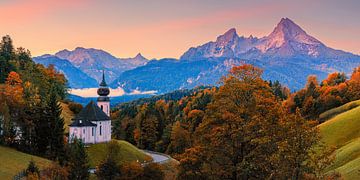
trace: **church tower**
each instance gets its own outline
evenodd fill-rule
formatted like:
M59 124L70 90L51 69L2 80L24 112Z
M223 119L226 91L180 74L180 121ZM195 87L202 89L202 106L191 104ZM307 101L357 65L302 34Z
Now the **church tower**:
M110 92L110 91L105 81L105 79L104 70L103 73L102 82L100 83L100 87L98 88L97 93L100 96L97 99L97 104L100 108L100 109L104 111L106 115L108 115L110 118L110 100L108 96Z

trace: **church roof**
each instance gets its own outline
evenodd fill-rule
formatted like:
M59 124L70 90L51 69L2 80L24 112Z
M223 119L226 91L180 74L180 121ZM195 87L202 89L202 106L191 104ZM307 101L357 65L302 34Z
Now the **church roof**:
M81 120L77 119L78 120L75 120L68 126L73 127L77 127L92 126L97 126L97 125L89 121L85 120Z
M99 121L110 120L109 116L108 116L99 108L97 104L94 103L94 101L92 101L78 113L73 120L93 121Z

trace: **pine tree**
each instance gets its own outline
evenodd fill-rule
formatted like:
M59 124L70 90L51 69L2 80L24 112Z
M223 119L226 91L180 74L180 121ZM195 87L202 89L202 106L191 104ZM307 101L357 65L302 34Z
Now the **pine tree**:
M51 134L51 130L49 124L49 117L47 111L46 104L45 106L43 102L42 104L33 108L33 113L35 121L34 122L35 138L34 137L35 141L36 150L37 154L41 155L45 155L48 151L50 138Z
M68 167L69 171L69 179L80 180L90 179L89 178L89 171L88 173L89 165L88 158L84 145L81 140L79 140L75 138L72 144L69 144L68 152L67 154L68 156L66 166Z
M2 36L2 40L0 44L0 83L4 83L7 76L13 69L14 71L14 67L10 62L14 56L14 48L12 43L12 39L7 35L3 37Z
M35 163L34 160L31 160L28 165L27 169L25 171L27 176L28 175L35 175L35 173L38 177L40 173L39 169Z
M64 148L64 119L61 117L62 109L57 99L58 98L56 92L53 87L52 89L51 87L50 93L50 97L47 104L49 119L49 124L50 136L49 145L50 155L52 159L56 159L59 160L60 164L62 164L64 160L65 153Z

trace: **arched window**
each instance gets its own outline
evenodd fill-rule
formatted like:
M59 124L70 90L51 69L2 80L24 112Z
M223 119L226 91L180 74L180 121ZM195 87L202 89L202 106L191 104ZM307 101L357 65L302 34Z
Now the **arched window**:
M101 125L99 131L100 129L99 133L100 131L100 137L102 134L102 127Z

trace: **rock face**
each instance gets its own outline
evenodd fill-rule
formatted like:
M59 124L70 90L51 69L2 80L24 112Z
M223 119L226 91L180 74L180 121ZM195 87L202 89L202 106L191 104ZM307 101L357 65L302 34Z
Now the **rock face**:
M288 18L283 18L269 35L261 38L257 38L252 36L248 37L238 36L235 29L230 29L224 34L218 37L215 42L210 42L195 48L191 48L186 52L183 55L180 59L190 60L213 57L240 58L255 58L259 59L266 58L289 58L294 57L317 58L328 58L337 59L338 57L347 58L359 58L359 56L330 48L326 46L321 42L315 38L307 34L303 29Z
M171 60L167 59L152 62L144 66L127 71L121 75L112 85L114 87L121 86L129 91L136 89L143 90L155 90L161 92L167 92L171 90L182 88L189 88L200 85L216 85L220 77L227 74L228 71L232 66L247 63L255 65L264 69L264 73L263 78L271 80L278 80L293 90L297 90L305 85L307 76L312 74L317 75L319 79L325 78L327 74L336 71L351 73L354 68L360 65L360 56L339 50L332 49L313 37L307 34L303 29L288 18L283 18L269 35L261 38L238 36L234 27L221 35L215 40L199 46L191 48L181 56L180 60Z

